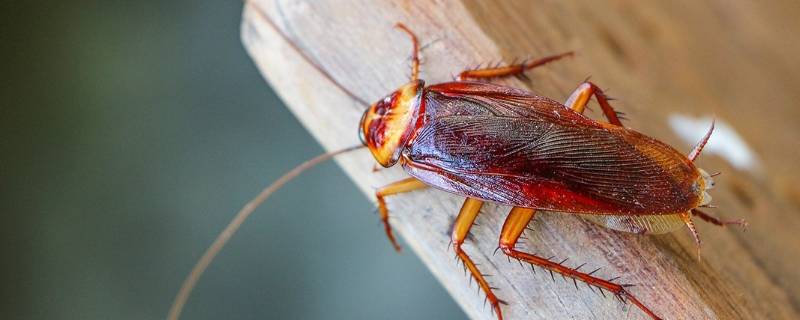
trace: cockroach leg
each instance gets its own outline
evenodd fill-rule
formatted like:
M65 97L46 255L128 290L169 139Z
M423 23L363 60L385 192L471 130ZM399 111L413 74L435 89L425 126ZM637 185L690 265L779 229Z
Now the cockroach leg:
M578 113L583 113L592 95L594 95L598 101L605 116L611 124L622 126L618 113L613 108L609 103L609 99L600 88L590 81L583 81L569 97L564 104L573 110Z
M420 63L419 56L419 45L418 40L416 36L408 27L401 23L398 23L394 26L406 32L410 36L413 46L411 60L412 67L411 74L411 82L418 80L419 76Z
M746 228L748 224L746 220L742 219L738 219L732 220L721 219L710 214L704 212L697 209L691 210L692 214L700 218L705 221L712 224L723 227L729 225L739 225Z
M584 282L589 285L597 287L614 293L619 299L624 301L626 299L635 305L653 319L660 319L657 315L626 290L626 285L618 284L611 281L595 277L591 275L593 272L588 274L578 271L578 268L571 268L554 261L528 253L522 252L515 249L515 246L524 230L535 215L535 209L514 207L505 220L499 240L500 249L507 255L518 260L524 261L575 280Z
M688 212L684 212L679 215L686 225L694 239L696 245L697 255L698 260L700 260L700 251L701 241L698 230L697 230L695 225L692 219L692 215Z
M384 198L386 196L408 192L428 187L423 182L415 178L408 178L390 184L380 188L376 192L376 196L378 204L378 211L384 225L385 231L394 248L399 252L401 248L397 242L392 231L389 220L389 213Z
M464 203L454 223L451 237L453 246L457 256L484 292L499 320L503 319L500 306L503 301L497 298L484 276L479 270L476 265L461 247L467 237L472 226L484 202L473 198L467 198Z
M524 76L524 72L532 69L574 54L572 51L560 54L546 57L535 60L529 60L504 66L499 66L475 69L462 71L457 77L457 81L498 78L512 76Z

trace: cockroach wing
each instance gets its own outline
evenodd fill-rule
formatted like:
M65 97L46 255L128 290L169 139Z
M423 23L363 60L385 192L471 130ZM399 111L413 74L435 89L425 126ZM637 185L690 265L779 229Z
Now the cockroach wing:
M614 215L650 215L673 214L688 211L699 203L702 190L699 172L685 156L665 144L631 130L594 121L574 112L557 102L522 91L489 84L459 82L428 87L424 123L404 152L404 167L410 174L435 187L458 194L509 205L572 213Z
M609 229L639 234L661 234L671 232L686 225L684 221L678 214L650 215L599 215L581 214L580 216L585 219L605 227Z

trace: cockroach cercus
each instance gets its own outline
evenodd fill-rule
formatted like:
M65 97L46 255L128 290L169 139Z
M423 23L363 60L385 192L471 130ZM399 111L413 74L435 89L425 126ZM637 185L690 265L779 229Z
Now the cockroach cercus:
M630 302L653 319L660 318L628 291L627 285L604 279L556 261L518 250L516 244L538 210L577 214L606 228L640 234L666 233L686 224L698 245L700 241L692 220L693 215L718 225L746 223L741 220L723 221L697 209L709 205L711 198L707 192L714 186L713 177L693 164L710 137L714 125L687 156L666 144L623 126L603 91L591 82L585 81L562 103L519 89L488 83L488 79L511 76L524 77L524 72L572 54L571 52L516 64L463 71L455 81L429 85L419 78L418 40L405 25L397 24L398 28L409 35L413 44L411 80L384 98L370 105L361 118L358 132L363 145L323 154L297 167L272 184L242 209L204 254L185 281L169 313L168 319L177 319L195 283L214 257L253 210L275 191L304 170L344 152L367 147L381 167L389 167L398 164L412 177L386 185L376 191L378 210L388 237L395 248L400 250L391 229L385 197L428 187L446 191L466 198L452 229L452 246L457 256L481 288L498 319L502 319L501 300L462 246L483 204L491 202L512 207L501 229L498 249L512 258L613 293L621 301ZM299 54L352 98L363 103L297 47L263 12L256 10ZM592 95L596 98L608 122L595 121L582 115Z

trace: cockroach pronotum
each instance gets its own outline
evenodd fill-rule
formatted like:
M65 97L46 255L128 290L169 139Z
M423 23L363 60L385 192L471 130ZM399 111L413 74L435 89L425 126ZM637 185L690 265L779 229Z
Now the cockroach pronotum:
M664 143L624 127L603 91L587 79L562 103L518 89L489 83L489 79L513 76L524 77L524 72L568 56L571 52L515 64L462 71L454 81L427 86L419 77L418 39L410 29L399 23L395 26L410 36L413 47L411 81L367 108L359 124L359 137L363 145L323 154L293 169L264 190L241 210L205 253L184 282L169 313L168 319L177 319L194 285L208 265L246 218L277 189L308 168L342 153L366 147L381 166L390 167L399 163L411 177L386 185L376 191L378 211L391 244L400 251L389 223L389 214L384 197L431 187L467 198L454 222L451 245L460 261L480 286L498 319L502 319L501 300L462 246L484 202L492 202L512 207L501 229L498 249L511 258L537 266L612 293L622 302L630 302L653 319L660 318L628 291L627 285L601 278L555 261L516 249L518 239L539 210L577 214L606 228L640 234L666 233L686 225L699 247L700 240L692 219L693 215L717 225L746 224L743 220L723 221L697 209L709 206L712 197L706 192L714 186L713 176L693 164L713 132L713 126L687 156ZM266 22L309 63L355 101L368 105L348 90L305 54L262 12L256 9ZM593 95L608 122L599 122L586 117L582 114Z

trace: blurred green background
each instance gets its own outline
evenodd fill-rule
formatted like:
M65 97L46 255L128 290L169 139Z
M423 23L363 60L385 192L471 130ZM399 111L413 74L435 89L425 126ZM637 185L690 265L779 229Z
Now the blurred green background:
M82 1L50 2L6 1L1 4L0 39L2 46L2 83L0 185L2 272L0 319L162 319L187 271L239 207L285 170L323 151L267 87L238 40L242 1ZM450 319L466 317L413 254L395 255L379 226L371 204L331 162L306 174L279 192L248 221L206 273L185 308L184 319Z

